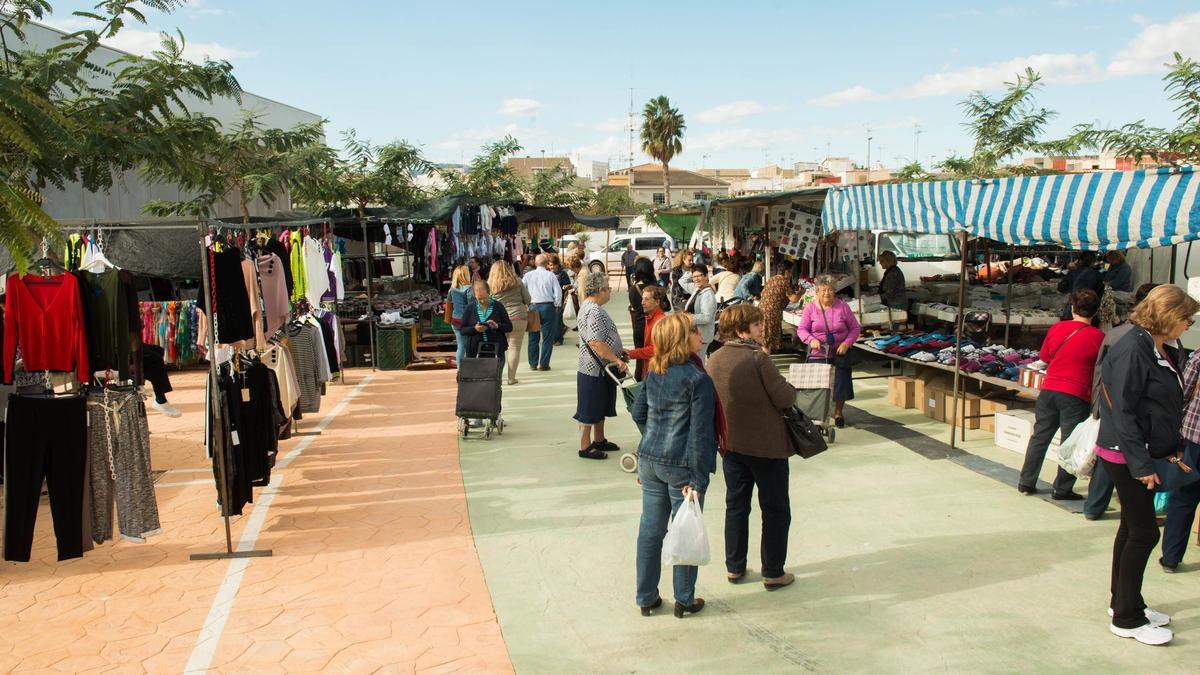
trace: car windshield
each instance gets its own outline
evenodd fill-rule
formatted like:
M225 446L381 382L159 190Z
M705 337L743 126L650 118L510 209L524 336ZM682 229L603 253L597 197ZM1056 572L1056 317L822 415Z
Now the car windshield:
M625 250L629 244L629 240L619 240L610 245L608 251L613 252L620 252Z
M941 260L959 257L958 242L949 234L919 234L886 232L879 235L878 252L893 251L899 260Z

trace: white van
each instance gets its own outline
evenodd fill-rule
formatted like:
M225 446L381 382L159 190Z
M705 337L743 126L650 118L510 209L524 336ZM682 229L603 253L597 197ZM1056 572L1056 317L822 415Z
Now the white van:
M958 238L952 234L905 233L878 231L874 231L874 260L878 260L880 254L886 251L892 251L897 256L897 263L904 275L907 286L913 287L921 285L921 277L951 274L959 275L961 264L961 250ZM871 284L877 284L881 281L884 270L877 264L869 268L868 276Z
M653 260L657 255L657 249L664 246L671 239L664 233L633 234L617 235L609 245L596 252L589 255L587 264L589 271L624 272L622 256L627 249L630 242L634 243L634 248L638 255ZM675 245L676 251L679 246Z

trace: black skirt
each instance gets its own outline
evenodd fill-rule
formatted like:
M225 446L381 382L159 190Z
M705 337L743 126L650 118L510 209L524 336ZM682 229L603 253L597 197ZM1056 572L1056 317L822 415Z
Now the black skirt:
M588 425L600 423L606 418L616 416L616 401L617 385L612 379L606 376L592 376L577 371L577 409L574 419L583 424Z

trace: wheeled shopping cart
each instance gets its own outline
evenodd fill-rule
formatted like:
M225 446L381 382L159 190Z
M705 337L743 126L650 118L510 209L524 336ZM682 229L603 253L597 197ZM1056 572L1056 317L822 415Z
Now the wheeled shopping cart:
M472 420L483 420L483 437L490 440L493 431L502 435L505 425L501 413L502 395L501 378L504 361L499 358L494 344L482 343L476 357L462 359L457 375L456 415L459 419L458 430L465 439L470 433Z
M606 374L616 383L625 403L627 411L632 414L634 403L642 385L633 378L629 368L624 376L618 375L613 364L604 368ZM636 445L634 451L622 453L619 463L622 470L628 473L636 473L638 466ZM645 434L643 425L638 424L639 433Z
M811 359L804 363L790 365L788 379L796 389L795 405L801 410L819 427L829 443L834 443L836 432L833 416L833 393L834 365L823 361Z

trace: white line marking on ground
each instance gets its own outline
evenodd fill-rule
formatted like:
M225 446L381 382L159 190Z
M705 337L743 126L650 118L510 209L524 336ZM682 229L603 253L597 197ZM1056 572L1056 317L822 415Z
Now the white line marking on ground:
M184 670L185 674L205 673L211 665L250 559L240 558L231 560ZM262 490L236 548L237 551L248 551L254 548L270 507L282 481L283 475L279 470L287 468L318 436L305 436L290 452L278 458L272 478L268 486ZM314 432L321 432L336 418L373 378L373 374L367 376L315 426Z
M209 485L213 484L213 479L198 479L194 480L188 481L164 482L154 483L154 488L179 487L191 486L198 485Z

